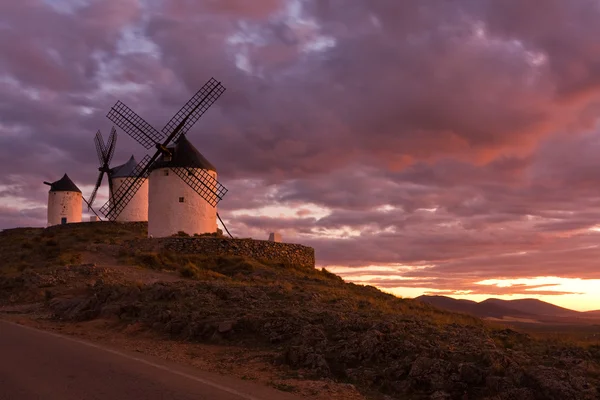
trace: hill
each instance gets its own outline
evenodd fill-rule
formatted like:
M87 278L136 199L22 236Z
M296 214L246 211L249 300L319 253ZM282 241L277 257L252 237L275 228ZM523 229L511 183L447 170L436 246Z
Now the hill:
M416 300L442 308L451 311L464 313L487 319L522 322L544 323L561 324L579 324L600 323L600 313L596 311L585 312L581 312L561 307L536 299L527 299L505 300L492 298L479 302L463 300L458 300L444 296L428 296L424 295L416 298Z
M488 317L501 318L505 316L509 316L525 318L533 317L533 315L525 312L510 308L502 304L497 304L493 302L484 302L480 303L473 301L461 299L455 299L444 296L428 296L424 295L416 298L416 300L433 305L437 307L451 311L470 314L482 318Z
M336 384L357 388L365 399L414 399L597 399L600 394L600 342L591 340L583 345L563 340L540 339L515 330L489 325L475 317L449 312L419 301L397 298L372 287L348 283L328 271L277 262L239 257L212 257L201 254L182 254L157 247L150 251L139 243L159 243L146 238L146 224L84 223L49 228L8 230L0 233L0 312L50 324L64 330L81 328L83 323L105 326L111 337L121 332L141 331L158 335L156 341L165 342L171 352L183 342L238 348L237 356L218 361L232 371L241 364L262 360L261 367L247 368L245 374L254 378L261 369L276 368L287 380L276 385L282 390L297 392L303 390L300 381L325 382L329 388ZM325 395L319 398L352 398L339 392ZM212 350L205 349L196 358L208 357ZM316 399L317 393L303 391L304 395ZM213 240L208 237L189 240Z
M589 311L583 313L590 316L596 316L600 317L600 310L595 310L593 311Z
M536 299L527 299L505 300L491 298L480 303L483 305L493 305L500 306L505 308L522 312L526 314L542 316L567 317L572 317L581 316L580 312L561 307Z

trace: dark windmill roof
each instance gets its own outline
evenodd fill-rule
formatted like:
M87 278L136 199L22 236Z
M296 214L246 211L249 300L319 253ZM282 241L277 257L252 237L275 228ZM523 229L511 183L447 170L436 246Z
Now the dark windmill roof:
M174 147L169 147L169 149L173 155L170 161L165 161L163 156L160 156L158 160L151 166L151 170L162 168L196 168L210 170L216 172L216 168L188 141L185 135L182 135Z
M77 192L81 193L80 189L79 189L67 175L65 172L65 175L59 180L50 184L50 191L55 192L64 191L73 192Z
M122 178L134 176L133 172L137 166L137 163L133 155L132 155L130 159L126 163L113 168L110 171L110 178Z

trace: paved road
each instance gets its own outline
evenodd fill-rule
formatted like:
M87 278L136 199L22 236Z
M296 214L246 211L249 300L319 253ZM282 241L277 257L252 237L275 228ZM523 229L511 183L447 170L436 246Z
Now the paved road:
M202 372L191 368L183 367L154 358L132 353L119 351L55 334L21 326L0 320L0 400L93 400L98 399L121 400L277 400L299 400L295 396L240 380Z

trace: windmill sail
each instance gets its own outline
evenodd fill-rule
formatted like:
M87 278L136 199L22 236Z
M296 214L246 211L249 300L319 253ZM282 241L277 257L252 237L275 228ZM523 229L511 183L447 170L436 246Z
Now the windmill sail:
M108 119L114 123L134 139L140 143L144 148L149 149L153 147L162 140L164 135L159 132L127 106L120 101L118 101L111 109L107 115Z
M166 136L171 135L182 122L185 121L183 125L172 138L171 142L176 142L180 136L186 134L189 130L208 109L212 106L225 90L221 83L212 78L176 113L176 114L166 125L161 132Z
M151 156L146 155L136 167L133 171L130 177L125 178L124 182L120 185L116 192L111 192L111 197L108 202L103 205L100 209L101 213L111 220L115 220L134 197L135 195L144 183L144 181L148 176L148 172L151 161Z
M201 170L186 168L171 168L179 177L208 203L214 207L221 201L228 190L219 182L205 170Z
M110 163L113 157L116 146L117 138L117 133L115 128L113 127L110 132L107 144L104 143L100 131L97 132L94 138L95 145L100 165L99 170L100 171L93 190L89 198L86 202L88 206L88 211L93 211L92 207L96 197L98 190L101 185L105 173L109 174L110 170ZM109 186L111 184L109 175Z

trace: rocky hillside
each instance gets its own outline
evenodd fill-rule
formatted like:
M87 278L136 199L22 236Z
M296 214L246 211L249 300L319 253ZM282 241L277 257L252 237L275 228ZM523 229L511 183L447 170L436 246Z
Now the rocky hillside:
M368 398L407 399L578 399L600 399L600 342L577 345L562 341L537 339L510 329L489 326L477 318L441 310L417 301L396 298L372 287L350 284L328 271L238 257L210 257L162 252L142 252L127 245L127 241L145 236L145 225L139 224L94 223L62 226L53 228L4 231L0 235L0 306L35 304L57 321L84 321L109 318L118 319L123 324L140 323L149 330L176 338L205 343L226 343L248 349L268 349L274 351L271 363L298 371L299 376L330 379L353 384ZM169 279L153 278L158 270L170 270Z

